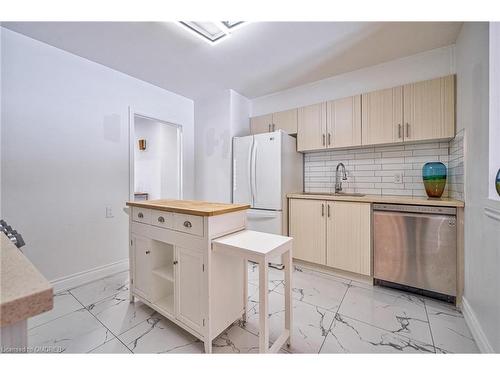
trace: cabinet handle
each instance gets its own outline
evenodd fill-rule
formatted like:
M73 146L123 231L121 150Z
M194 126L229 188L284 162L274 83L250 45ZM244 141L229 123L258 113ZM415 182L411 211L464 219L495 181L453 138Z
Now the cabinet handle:
M275 125L273 122L272 126L273 124L272 128L274 133L275 129Z
M271 132L271 124L268 124L268 132Z
M331 145L331 133L328 133L328 140L327 144L330 145Z
M192 226L192 223L190 221L186 221L183 223L184 227L189 228L193 227Z
M138 218L143 218L144 216L142 212L139 212L138 214Z
M151 254L150 253L150 251L148 250L144 253L147 255Z
M324 217L325 211L324 213L325 206L326 205L322 204L322 217Z
M326 141L326 137L324 133L322 136L322 145L325 146Z
M177 265L178 263L178 261L176 260L172 262L174 263L172 264Z
M330 204L328 204L327 207L327 215L329 219L330 216Z
M165 220L163 216L161 216L157 218L158 222L163 223L165 222Z
M406 123L406 137L409 138L410 138L410 127L409 123Z
M402 136L401 131L401 124L398 124L398 139L401 139Z

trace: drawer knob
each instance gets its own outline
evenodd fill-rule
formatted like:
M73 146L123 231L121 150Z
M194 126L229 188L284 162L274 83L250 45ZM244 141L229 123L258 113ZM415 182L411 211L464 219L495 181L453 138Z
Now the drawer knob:
M193 227L192 226L192 223L190 221L186 221L183 223L184 227L189 228Z
M157 218L158 222L163 223L165 222L165 220L163 216L161 216Z
M143 218L144 216L142 212L139 212L138 214L138 218Z
M173 261L174 266L175 265L179 264L178 263L177 259L176 261Z
M144 253L147 255L151 254L150 253L150 251L148 250Z

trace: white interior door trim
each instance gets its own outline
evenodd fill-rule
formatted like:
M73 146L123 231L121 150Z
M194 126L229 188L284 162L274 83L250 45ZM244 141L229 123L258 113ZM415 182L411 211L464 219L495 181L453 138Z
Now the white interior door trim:
M182 125L174 123L150 116L134 109L132 106L129 106L129 135L128 133L129 141L129 199L131 202L134 198L134 187L135 159L134 155L135 139L135 116L165 124L168 126L173 126L177 128L177 137L178 151L177 155L178 173L178 185L177 190L179 199L183 199L183 129Z

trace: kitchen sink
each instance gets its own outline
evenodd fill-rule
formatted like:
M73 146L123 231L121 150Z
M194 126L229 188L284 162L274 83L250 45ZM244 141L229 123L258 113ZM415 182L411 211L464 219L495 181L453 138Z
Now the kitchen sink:
M357 193L346 193L342 192L338 193L320 193L306 192L301 194L308 195L318 195L333 196L337 196L356 197L361 197L365 196L365 194Z

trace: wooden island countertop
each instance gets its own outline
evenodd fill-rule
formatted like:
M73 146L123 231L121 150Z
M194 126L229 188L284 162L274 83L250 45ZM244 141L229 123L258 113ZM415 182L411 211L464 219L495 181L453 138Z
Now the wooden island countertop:
M187 200L179 200L161 199L159 200L135 201L130 201L125 204L128 206L146 208L170 212L195 215L198 216L214 216L239 211L249 209L251 205L245 204L239 204L217 203L201 201Z

